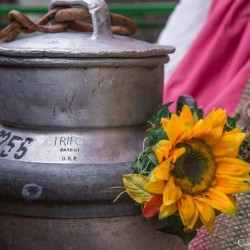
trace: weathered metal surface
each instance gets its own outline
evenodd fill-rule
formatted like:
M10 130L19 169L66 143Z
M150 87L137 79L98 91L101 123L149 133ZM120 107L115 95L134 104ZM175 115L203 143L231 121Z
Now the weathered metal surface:
M43 216L57 218L71 218L104 217L126 215L138 213L138 210L127 196L123 197L113 204L115 197L124 189L112 189L123 185L121 175L131 172L131 162L140 149L144 134L142 127L110 129L94 129L70 131L28 130L15 129L10 127L1 125L0 130L0 193L1 201L0 212L33 216Z
M30 127L84 128L95 127L105 127L132 126L145 123L148 116L161 105L162 86L163 76L163 65L151 65L142 67L136 66L105 67L99 66L88 68L78 68L49 66L45 67L30 67L2 66L0 69L0 98L1 107L0 112L0 122L12 125Z
M0 249L17 250L27 250L27 249L42 250L106 250L110 249L115 250L121 249L142 250L140 249L149 250L167 250L171 249L178 250L187 250L178 237L165 234L155 230L161 226L155 221L142 220L140 216L124 216L112 218L96 218L80 220L71 219L65 220L60 219L54 220L43 218L37 218L1 215L0 218L0 227L2 238L0 242Z

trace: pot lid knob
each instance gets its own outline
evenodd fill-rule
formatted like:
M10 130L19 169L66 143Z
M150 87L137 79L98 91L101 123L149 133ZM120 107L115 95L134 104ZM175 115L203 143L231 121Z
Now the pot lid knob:
M50 9L60 6L78 5L82 5L87 6L87 7L91 15L92 20L93 30L92 38L96 39L97 38L102 37L102 39L106 37L109 38L113 36L113 34L111 28L111 24L110 20L108 7L105 1L103 0L51 0Z

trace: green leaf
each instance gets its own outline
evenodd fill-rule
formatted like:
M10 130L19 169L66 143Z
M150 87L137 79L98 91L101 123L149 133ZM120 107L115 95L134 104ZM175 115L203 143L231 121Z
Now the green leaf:
M225 124L225 129L227 132L232 130L236 128L236 120L235 119L228 116L227 119L226 126Z
M197 235L197 231L196 230L191 232L186 232L182 229L184 229L184 227L179 216L173 215L166 218L168 225L158 230L164 233L170 234L178 236L182 239L184 245L186 245Z
M170 102L164 105L159 109L148 119L148 123L153 127L157 127L160 126L161 118L169 118L171 117L171 113L168 109L170 105L174 103L172 102Z
M137 157L132 164L132 169L134 173L139 174L143 168L143 166L140 160L139 161Z
M156 166L159 164L156 156L154 152L150 152L148 155L149 160Z
M148 152L142 152L136 159L132 164L132 168L134 173L141 174L147 176L158 164L158 162L155 153L151 150L146 151Z
M149 130L148 137L149 141L148 139L149 146L152 146L159 142L161 140L163 140L168 139L168 138L163 128L164 127L159 127L157 128L150 128Z

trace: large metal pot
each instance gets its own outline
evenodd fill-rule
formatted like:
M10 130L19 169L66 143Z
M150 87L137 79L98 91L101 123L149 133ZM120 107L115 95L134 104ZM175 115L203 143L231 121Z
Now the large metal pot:
M65 32L54 34L42 34L0 45L0 200L0 229L2 233L0 237L0 249L126 249L139 249L139 245L146 249L153 244L155 249L166 247L166 235L156 232L139 217L139 210L127 196L123 196L116 203L112 202L120 190L110 188L122 185L121 175L130 172L130 165L141 148L144 135L144 125L149 115L161 105L163 77L163 66L168 60L168 54L173 52L173 48L150 44L130 38L112 35L107 6L103 0L74 0L70 1L52 0L51 6L80 4L87 5L91 13L94 30L93 34L72 32ZM174 237L169 246L179 244ZM145 231L146 237L140 233Z

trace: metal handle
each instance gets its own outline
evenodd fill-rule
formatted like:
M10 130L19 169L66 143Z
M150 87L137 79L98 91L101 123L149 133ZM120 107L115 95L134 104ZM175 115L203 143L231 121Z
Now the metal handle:
M51 0L50 9L51 9L58 6L73 5L82 5L87 6L92 18L93 31L92 38L105 37L110 38L113 36L111 28L111 24L110 20L108 7L105 1L103 0Z
M180 113L182 109L185 104L189 106L191 108L197 108L197 103L196 101L192 96L188 95L182 95L184 96L179 96L177 103L177 113Z

